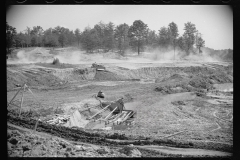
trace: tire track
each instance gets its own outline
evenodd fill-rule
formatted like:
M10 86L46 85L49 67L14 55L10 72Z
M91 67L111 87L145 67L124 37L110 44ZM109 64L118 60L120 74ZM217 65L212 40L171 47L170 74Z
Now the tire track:
M216 109L213 113L213 116L218 119L225 122L232 122L229 120L223 119L216 116L217 111ZM231 119L232 119L232 118L231 117Z
M214 129L211 131L209 132L213 132L222 128L221 127L216 121L215 124L217 124L218 128Z
M202 149L188 148L177 148L173 147L159 146L150 145L140 146L138 145L135 147L139 148L155 150L165 154L175 155L179 155L196 156L231 156L232 154L228 152L215 151L211 150Z
M212 115L216 118L222 121L227 122L232 122L230 121L231 120L232 120L233 116L230 118L230 120L222 119L222 118L217 117L216 112L217 114L217 110L215 110ZM218 128L214 129L211 131L209 132L212 132L218 130L222 128L219 124L220 123L216 122L214 123L217 124ZM230 111L228 111L227 116L230 114Z

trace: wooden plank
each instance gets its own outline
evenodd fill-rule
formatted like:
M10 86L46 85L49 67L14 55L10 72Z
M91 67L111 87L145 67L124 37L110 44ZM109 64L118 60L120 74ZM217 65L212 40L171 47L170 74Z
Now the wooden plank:
M107 118L108 120L109 116L112 116L111 115L118 107L116 107L113 111L112 110L110 114L109 112L109 115L107 115L104 119L100 118L95 121L102 121L107 122Z
M98 112L94 115L92 117L88 118L90 120L91 119L102 112L111 105L107 105L107 106Z
M129 112L122 121L123 122L127 120L130 116L128 116L132 113L130 112Z
M111 123L117 120L120 116L121 115L124 113L119 113L114 119L109 121L109 123Z
M129 118L135 114L137 113L133 111L132 112L129 116Z
M80 113L87 110L91 108L97 107L98 105L94 106L92 106L79 111Z
M108 119L110 116L118 107L115 108L115 109L110 112L110 114L105 117L104 120Z

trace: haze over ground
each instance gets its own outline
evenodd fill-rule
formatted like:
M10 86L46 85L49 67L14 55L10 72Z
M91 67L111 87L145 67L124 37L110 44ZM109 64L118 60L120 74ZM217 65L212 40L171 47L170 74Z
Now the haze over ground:
M205 46L216 50L223 49L233 49L233 14L231 8L228 6L223 5L219 6L215 5L165 5L162 6L158 5L108 5L59 5L19 5L15 6L9 6L6 17L8 24L16 28L17 32L24 31L27 27L40 26L44 29L53 28L59 25L70 29L71 30L78 28L82 31L88 26L92 27L100 21L107 23L110 21L117 25L124 23L131 25L136 20L141 20L148 25L151 30L155 30L157 33L160 28L164 26L168 26L169 23L174 22L178 25L179 34L182 35L184 31L184 23L191 22L196 25L197 30L201 33L203 38L205 41Z

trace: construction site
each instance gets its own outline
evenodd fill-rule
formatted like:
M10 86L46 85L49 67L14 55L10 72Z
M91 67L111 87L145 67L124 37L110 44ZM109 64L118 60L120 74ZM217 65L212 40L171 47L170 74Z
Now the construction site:
M45 156L56 157L168 157L231 157L233 150L233 65L232 61L207 60L203 58L193 59L183 59L156 61L150 58L148 53L144 53L140 56L132 54L127 54L123 56L113 52L100 54L96 53L89 55L82 53L77 53L75 48L60 48L55 50L38 47L36 48L20 49L15 51L13 55L7 59L7 93L8 153L10 157L22 156L27 157Z

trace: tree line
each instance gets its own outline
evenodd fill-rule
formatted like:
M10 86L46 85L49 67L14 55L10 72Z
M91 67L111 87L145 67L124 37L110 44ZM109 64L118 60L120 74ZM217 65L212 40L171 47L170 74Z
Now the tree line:
M127 49L131 49L139 54L148 48L152 49L161 48L167 48L171 47L175 50L176 49L180 50L188 54L193 51L194 51L194 47L198 49L198 53L202 53L201 48L205 45L205 41L202 39L201 34L197 30L195 24L188 22L184 24L184 31L183 35L179 35L178 27L176 23L172 22L167 26L164 26L159 29L157 34L154 30L149 29L147 24L140 20L135 20L131 26L125 23L115 26L113 22L105 23L101 21L92 28L88 26L81 32L80 29L70 30L67 28L58 26L54 28L50 28L45 30L40 26L35 26L32 28L27 27L23 32L16 33L16 28L10 26L6 21L6 29L7 53L9 53L11 48L18 47L54 47L61 46L59 47L79 45L78 46L90 53L95 51L100 52L117 51L121 54L124 54Z

